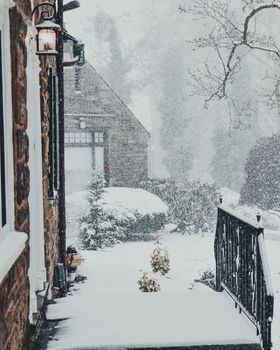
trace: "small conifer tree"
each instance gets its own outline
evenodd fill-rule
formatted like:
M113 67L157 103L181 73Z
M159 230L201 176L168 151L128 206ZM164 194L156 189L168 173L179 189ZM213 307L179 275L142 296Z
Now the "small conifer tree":
M161 248L162 243L160 241L160 235L161 234L157 233L156 247L152 253L150 262L153 270L153 272L159 272L163 275L164 275L169 272L170 268L170 261L168 252L166 248Z
M142 277L138 280L138 284L139 288L142 292L156 292L160 291L160 285L157 280L148 276L148 273L144 272Z
M81 242L83 247L88 250L95 250L98 248L102 248L112 246L117 243L123 234L119 227L115 224L114 219L108 217L104 212L100 203L101 198L104 191L104 180L102 176L98 175L94 175L88 187L89 195L88 193L89 209L89 213L81 218L80 235Z

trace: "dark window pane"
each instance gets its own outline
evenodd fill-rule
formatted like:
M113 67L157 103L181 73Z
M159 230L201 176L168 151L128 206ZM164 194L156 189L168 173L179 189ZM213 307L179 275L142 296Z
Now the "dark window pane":
M58 95L57 76L53 72L52 68L50 66L49 71L49 83L48 87L49 91L49 131L48 135L49 139L49 148L48 152L49 156L49 171L48 175L49 181L49 188L48 195L49 193L49 198L53 198L54 194L54 190L58 190L59 186L59 124L58 101Z
M54 194L54 125L53 104L53 73L52 68L49 68L49 80L48 84L49 100L49 126L48 135L49 141L48 158L49 162L48 173L49 187L48 194L49 198L53 198Z
M53 95L52 97L53 101L52 105L53 111L53 117L54 133L53 137L54 149L54 186L55 190L58 190L59 186L59 120L58 115L59 117L58 108L58 102L57 104L58 98L58 94L57 77L55 74L53 77Z
M0 164L1 184L0 188L1 194L1 222L3 227L7 222L7 218L6 199L6 188L5 167L5 151L4 130L4 118L3 111L4 113L3 102L3 92L2 71L2 49L1 34L1 30L0 33Z

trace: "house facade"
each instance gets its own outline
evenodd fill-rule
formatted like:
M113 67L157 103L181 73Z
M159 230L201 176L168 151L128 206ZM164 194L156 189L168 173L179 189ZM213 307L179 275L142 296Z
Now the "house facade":
M93 173L98 173L104 176L107 186L115 186L138 187L139 182L148 178L148 161L149 133L130 110L90 64L87 61L84 65L65 69L65 150L66 182L66 193L71 193L85 188Z
M40 322L40 308L44 298L52 298L54 269L59 261L59 247L58 184L53 180L57 174L56 157L49 141L54 132L51 127L58 119L56 97L54 92L57 82L55 58L50 56L38 57L36 53L35 27L32 23L32 8L41 1L19 0L0 0L0 43L1 47L0 72L0 221L0 350L27 349L32 327Z

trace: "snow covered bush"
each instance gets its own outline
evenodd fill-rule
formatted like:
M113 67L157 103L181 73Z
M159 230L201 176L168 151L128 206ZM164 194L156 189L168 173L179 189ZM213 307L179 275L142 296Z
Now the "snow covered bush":
M122 188L116 187L114 188L106 188L102 197L103 200L102 207L105 213L110 217L116 221L116 223L124 233L122 240L127 241L145 240L154 239L154 233L162 228L166 224L167 220L168 206L157 196L142 189L128 188Z
M120 227L117 225L117 221L107 215L102 208L100 201L104 192L104 187L103 178L96 174L93 178L88 188L88 192L89 210L87 214L81 218L80 233L80 239L83 247L88 250L96 250L99 248L110 247L119 242L124 234Z
M138 284L139 288L142 292L156 292L160 291L160 285L157 280L157 279L149 277L148 274L149 273L144 272L142 277L138 280Z
M153 233L165 226L167 216L168 208L159 197L141 189L125 188L104 188L103 179L98 176L94 176L88 188L88 197L89 205L88 213L81 218L80 229L80 237L82 245L85 249L94 250L99 248L110 247L122 241L130 241L154 239Z
M187 184L180 189L180 199L178 204L174 210L175 223L177 224L177 231L184 233L197 233L201 231L206 232L213 231L215 226L216 213L219 195L215 185L207 184L203 184L198 181Z
M169 272L170 268L170 261L168 252L166 248L162 248L161 245L159 238L160 238L158 234L156 244L157 246L152 253L150 262L153 270L153 272L159 272L163 275L167 274Z
M176 204L178 200L179 191L178 190L178 184L176 184L174 180L169 179L155 178L149 178L148 180L141 182L140 186L150 192L153 193L163 200L164 202L168 204L169 210L169 215L172 216L172 213Z
M118 223L125 233L125 235L123 238L124 241L135 241L142 240L146 241L149 240L154 239L154 233L164 227L167 221L166 219L166 215L162 213L155 213L148 215L142 215L137 212L134 212L134 218L126 219L118 221Z
M280 193L279 189L280 183L280 175L279 171L280 165L280 134L276 134L269 137L262 137L250 151L244 168L246 175L245 182L241 189L240 200L240 204L255 205L264 210L280 210Z
M214 290L216 289L216 278L214 272L210 269L205 271L200 275L200 277L199 278L194 280L195 282L200 283L201 283Z
M177 183L175 181L168 179L150 179L147 181L142 183L141 186L154 193L169 205L169 216L170 222L176 224L177 228L176 231L183 233L197 233L201 231L211 231L214 229L216 217L216 209L218 202L219 195L217 187L211 184L204 184L197 181L193 182Z

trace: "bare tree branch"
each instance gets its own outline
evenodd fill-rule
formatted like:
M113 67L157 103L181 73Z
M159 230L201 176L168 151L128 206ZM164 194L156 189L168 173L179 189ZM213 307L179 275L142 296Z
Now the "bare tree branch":
M280 60L280 51L272 38L256 38L256 18L258 14L266 10L280 10L280 5L274 1L268 4L266 0L243 0L244 5L243 10L249 9L249 13L245 17L243 23L237 24L232 21L233 16L229 10L229 2L221 0L194 0L194 6L188 9L181 7L180 11L186 12L195 15L213 20L217 23L218 28L212 30L208 37L193 40L194 44L199 47L211 47L215 50L222 68L220 78L207 65L205 73L198 69L195 74L191 74L192 77L198 84L200 92L207 96L205 102L207 103L215 99L220 100L227 97L227 87L229 82L233 80L233 76L241 62L240 47L246 47L250 51L260 51L275 57L275 59ZM250 32L250 26L254 20L254 30ZM222 54L225 50L229 50L228 54ZM205 80L210 79L211 83L206 83Z

